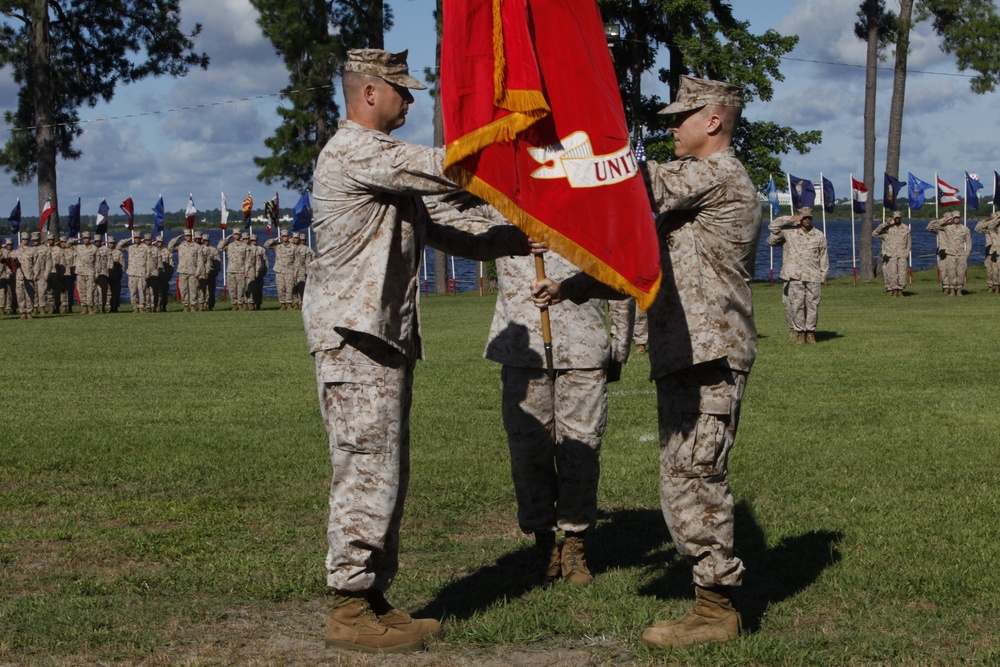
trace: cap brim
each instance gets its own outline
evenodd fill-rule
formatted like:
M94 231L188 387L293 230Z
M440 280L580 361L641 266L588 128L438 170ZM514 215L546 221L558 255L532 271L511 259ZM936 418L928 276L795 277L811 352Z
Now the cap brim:
M413 77L408 75L398 74L396 75L388 75L380 77L388 82L397 85L410 89L421 90L426 90L428 87Z
M692 105L685 103L674 102L660 110L657 114L666 115L676 115L703 108L707 105Z

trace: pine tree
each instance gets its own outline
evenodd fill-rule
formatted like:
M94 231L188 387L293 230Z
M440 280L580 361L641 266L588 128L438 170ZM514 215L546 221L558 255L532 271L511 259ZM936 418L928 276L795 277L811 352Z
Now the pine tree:
M82 132L77 124L79 107L113 99L118 83L127 84L155 75L184 76L191 67L208 67L208 56L193 52L193 39L201 32L198 24L189 35L181 32L179 0L11 0L4 4L0 21L0 67L10 66L16 83L20 86L17 109L4 113L4 120L13 130L0 152L0 164L17 186L37 178L39 211L49 198L58 211L56 164L57 154L67 160L81 156L72 143ZM58 230L58 217L53 215L53 229Z
M269 184L279 182L292 190L303 191L309 189L316 161L322 148L335 132L339 114L333 82L346 56L346 51L353 48L383 48L383 34L392 24L392 11L380 0L349 1L311 0L250 0L260 15L258 22L264 33L282 57L289 72L289 85L281 91L289 105L277 108L281 122L274 135L264 141L272 155L255 157L254 162L260 169L259 178Z

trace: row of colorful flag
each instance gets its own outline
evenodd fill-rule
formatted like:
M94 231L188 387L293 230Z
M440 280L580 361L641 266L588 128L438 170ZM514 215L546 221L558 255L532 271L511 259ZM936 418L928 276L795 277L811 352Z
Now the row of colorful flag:
M293 210L292 231L305 230L312 222L312 209L308 193L303 193ZM274 197L265 202L264 213L266 219L268 236L273 233L273 228L277 226L280 208L278 192ZM80 233L81 209L81 197L68 207L67 228L69 234L75 235ZM95 234L107 234L110 208L106 199L101 199L95 221ZM164 201L162 194L151 209L155 215L154 234L162 234L165 215ZM127 230L132 231L134 227L134 202L130 195L119 206L126 216ZM51 200L47 200L39 217L39 232L47 230L50 219L55 210ZM21 206L19 198L8 219L12 231L15 235L20 232L21 222ZM250 229L253 201L252 195L249 193L242 203L242 210L244 229ZM191 194L185 209L185 229L193 229L197 211ZM227 230L229 213L224 192L221 195L221 212L220 229Z
M978 174L965 171L965 199L960 198L958 188L948 184L935 174L936 186L921 179L908 172L908 180L904 182L884 172L883 206L887 210L896 211L899 193L904 187L908 189L907 204L911 210L919 210L926 201L928 193L935 194L937 206L945 207L965 204L974 211L978 211L980 203L979 191L984 187ZM793 210L797 210L801 207L814 207L816 203L816 184L808 179L786 174ZM858 214L866 213L868 189L864 183L854 178L851 174L852 210ZM821 174L821 206L825 212L832 213L835 205L835 193L833 183ZM778 190L772 176L766 190L766 194L774 216L779 215ZM992 199L994 207L1000 206L1000 174L994 170L994 193Z

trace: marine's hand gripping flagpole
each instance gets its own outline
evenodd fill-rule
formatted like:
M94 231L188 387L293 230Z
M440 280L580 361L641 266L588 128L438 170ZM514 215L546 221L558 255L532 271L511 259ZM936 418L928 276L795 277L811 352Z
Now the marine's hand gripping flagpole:
M543 346L546 359L546 368L549 379L554 382L556 373L554 366L551 328L548 307L540 307L543 342ZM542 255L535 255L536 279L540 281L546 278L545 272L544 259Z

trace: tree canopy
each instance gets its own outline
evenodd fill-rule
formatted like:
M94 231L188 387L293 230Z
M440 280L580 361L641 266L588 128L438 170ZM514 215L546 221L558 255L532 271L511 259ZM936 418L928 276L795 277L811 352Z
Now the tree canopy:
M755 100L768 101L773 97L773 83L784 79L779 67L781 57L792 50L798 41L798 36L783 36L771 29L759 35L752 32L749 23L735 18L730 3L720 0L599 0L604 21L621 25L625 37L611 45L627 117L635 132L644 127L646 149L651 158L663 160L673 155L673 141L666 129L666 118L655 113L667 103L655 95L644 95L641 89L641 75L654 66L658 50L663 46L669 55L669 66L658 71L659 79L669 85L671 98L675 97L681 75L689 75L723 80L744 87L744 103ZM763 186L772 174L782 173L780 156L793 151L805 153L821 140L821 132L814 130L800 132L790 127L745 118L733 145L754 182Z
M346 51L353 48L384 48L384 31L392 26L392 10L380 0L250 0L260 15L258 22L264 34L282 57L289 74L289 85L281 91L288 104L277 109L281 122L274 135L264 141L272 155L255 157L254 162L260 169L259 178L269 184L279 182L289 188L301 191L309 189L315 164L322 148L335 132L339 113L332 82L346 56Z
M78 107L112 100L118 85L131 83L155 75L184 76L191 67L208 67L208 56L194 52L193 39L202 31L199 24L188 34L182 33L179 0L7 0L0 23L0 66L9 66L19 88L17 109L4 113L4 121L13 128L9 139L0 151L0 167L7 171L15 184L23 185L38 177L40 209L46 198L56 203L56 154L70 160L80 156L72 142L80 133Z

